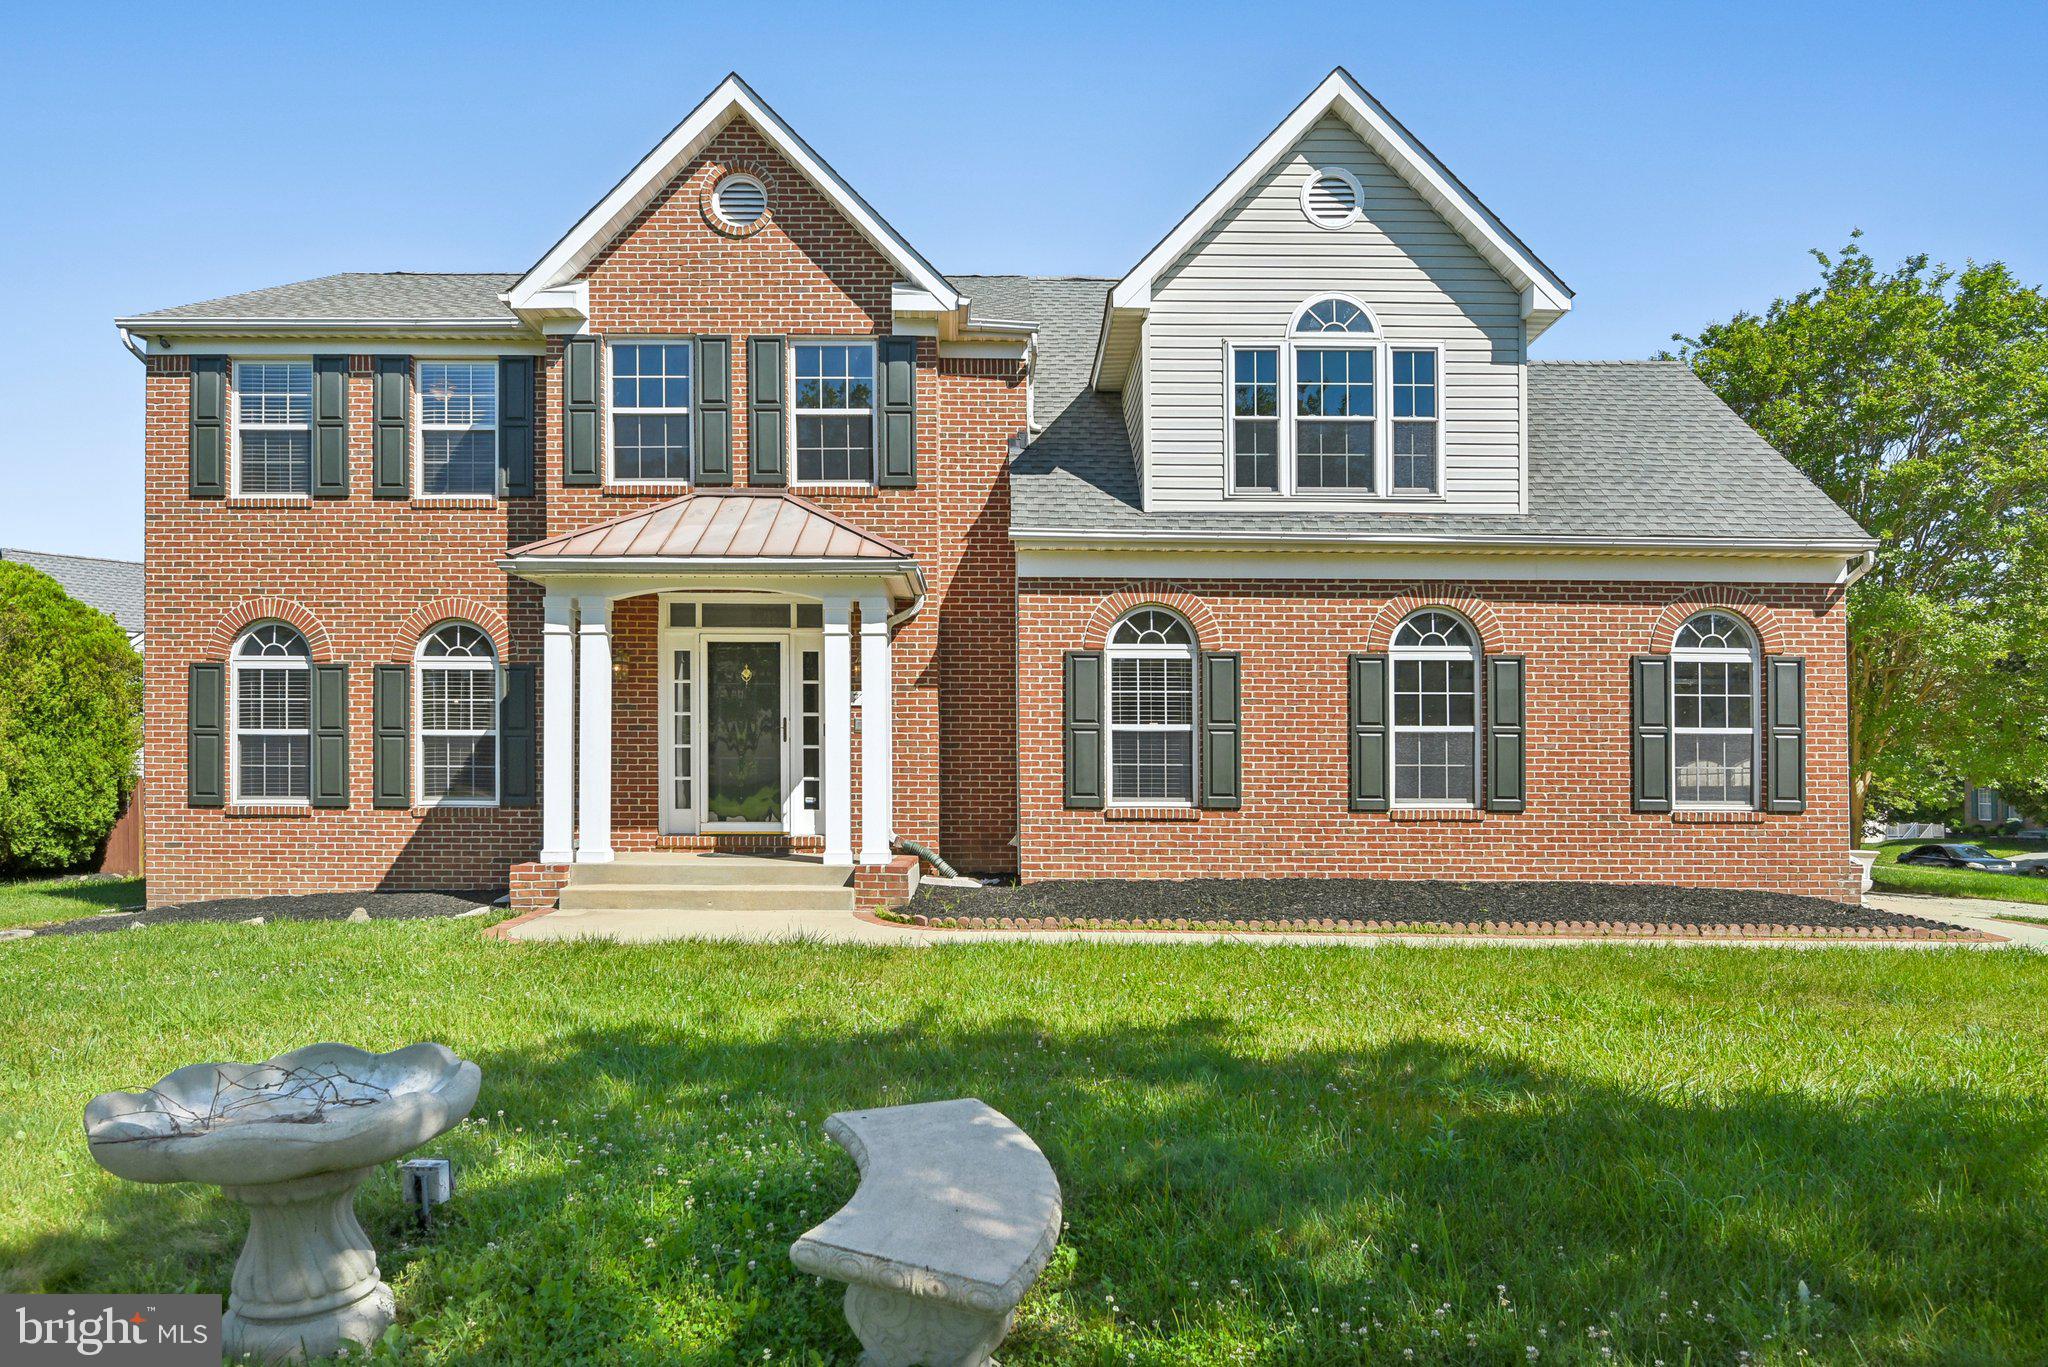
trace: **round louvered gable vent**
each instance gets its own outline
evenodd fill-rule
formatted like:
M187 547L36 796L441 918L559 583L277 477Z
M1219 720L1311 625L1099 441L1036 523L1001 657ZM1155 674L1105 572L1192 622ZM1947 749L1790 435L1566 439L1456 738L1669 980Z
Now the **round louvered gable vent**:
M1356 221L1360 214L1361 193L1359 183L1351 173L1341 168L1332 167L1316 170L1302 189L1302 205L1305 215L1318 226L1328 229L1342 228Z
M720 220L734 229L750 229L762 220L767 210L765 186L750 175L733 174L720 181L713 193L713 209Z

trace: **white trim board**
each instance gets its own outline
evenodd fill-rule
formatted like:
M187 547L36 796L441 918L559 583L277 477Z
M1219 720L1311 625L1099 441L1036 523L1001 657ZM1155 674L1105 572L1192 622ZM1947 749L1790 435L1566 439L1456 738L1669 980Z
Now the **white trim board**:
M680 168L704 149L736 116L746 118L776 150L818 188L863 236L946 312L960 307L960 297L942 275L855 192L808 144L735 73L729 75L563 236L503 297L516 311L542 304L541 295L566 285L664 188Z
M1227 551L1129 552L1022 548L1017 553L1018 579L1086 578L1288 580L1361 580L1689 582L1840 585L1851 581L1856 558L1841 555L1767 556L1636 555L1388 552L1278 552L1265 554Z

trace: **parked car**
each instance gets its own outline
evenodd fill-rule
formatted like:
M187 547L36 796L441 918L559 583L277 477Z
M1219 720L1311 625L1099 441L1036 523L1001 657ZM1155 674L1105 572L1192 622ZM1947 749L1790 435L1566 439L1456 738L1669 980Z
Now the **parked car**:
M2011 859L1994 856L1978 845L1954 843L1920 845L1898 857L1897 864L1925 867L1938 867L2004 874L2024 874L2034 871Z

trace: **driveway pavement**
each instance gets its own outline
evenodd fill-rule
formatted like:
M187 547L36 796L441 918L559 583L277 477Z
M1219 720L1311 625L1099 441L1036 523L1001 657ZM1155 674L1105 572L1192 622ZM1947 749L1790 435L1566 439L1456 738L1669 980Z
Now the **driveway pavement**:
M1889 892L1873 892L1866 897L1867 904L1898 913L1926 918L2002 936L2015 945L2048 951L2048 924L2031 924L2001 918L2005 916L2029 917L2048 922L2048 905L1979 899L1935 897Z

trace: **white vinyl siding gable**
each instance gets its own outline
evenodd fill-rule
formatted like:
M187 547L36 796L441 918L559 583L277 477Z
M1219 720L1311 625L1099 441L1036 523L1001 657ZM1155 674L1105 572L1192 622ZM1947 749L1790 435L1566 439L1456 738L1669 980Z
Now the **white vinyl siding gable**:
M1524 335L1519 293L1342 121L1331 115L1317 122L1291 151L1155 282L1141 349L1145 426L1141 445L1146 509L1154 512L1228 507L1226 464L1230 410L1229 349L1281 345L1298 310L1320 296L1347 295L1371 308L1386 348L1441 347L1438 418L1441 496L1334 497L1304 490L1286 499L1286 506L1313 509L1519 513L1525 504ZM1358 220L1336 231L1316 225L1303 212L1302 187L1321 168L1342 167L1360 182L1362 212ZM1133 401L1127 384L1124 400L1128 422Z
M1134 357L1125 379L1121 397L1123 418L1134 457L1141 465L1144 459L1146 414L1145 399L1145 378L1142 346Z

